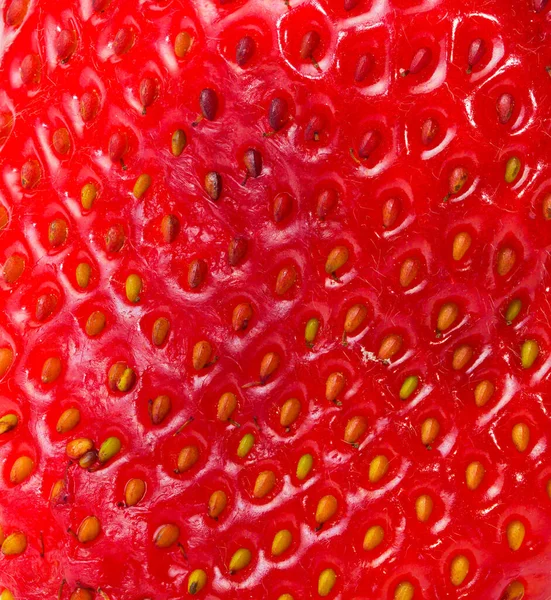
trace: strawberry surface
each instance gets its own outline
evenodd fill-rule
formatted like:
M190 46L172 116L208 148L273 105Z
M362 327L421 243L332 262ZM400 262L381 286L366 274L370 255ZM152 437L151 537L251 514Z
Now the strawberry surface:
M545 0L431 0L180 0L6 0L0 25L1 78L0 287L0 563L1 600L134 600L183 598L285 600L325 597L347 600L550 599L551 472L549 446L551 178L548 109L551 17Z

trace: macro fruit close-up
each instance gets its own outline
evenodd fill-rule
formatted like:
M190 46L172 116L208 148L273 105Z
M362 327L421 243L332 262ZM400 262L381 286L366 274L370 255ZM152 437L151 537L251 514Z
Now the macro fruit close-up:
M143 0L3 0L0 21L0 600L171 600L193 597L215 600L549 600L551 596L551 273L551 119L551 3L541 0Z

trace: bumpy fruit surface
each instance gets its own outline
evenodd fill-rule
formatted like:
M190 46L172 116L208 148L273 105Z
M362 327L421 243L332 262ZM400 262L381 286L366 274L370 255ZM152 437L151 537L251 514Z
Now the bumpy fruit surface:
M169 600L192 597L214 600L548 600L551 596L551 431L549 390L551 383L551 120L551 3L544 0L82 0L3 0L0 12L0 455L0 598L20 600Z

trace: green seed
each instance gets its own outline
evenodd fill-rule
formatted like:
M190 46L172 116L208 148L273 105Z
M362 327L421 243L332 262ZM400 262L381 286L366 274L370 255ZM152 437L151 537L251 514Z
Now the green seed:
M312 454L304 454L299 460L297 466L296 475L299 480L303 480L307 478L311 471L313 467L314 460Z
M419 380L418 376L408 376L404 381L400 389L399 396L401 400L405 400L409 398L415 391L418 386Z
M120 452L121 448L121 442L119 438L115 437L109 437L102 443L98 455L98 459L101 464L105 463L112 459L116 455Z
M521 163L518 157L511 157L507 162L505 170L505 181L508 183L513 183L517 177L520 171Z
M255 438L253 434L247 432L241 439L238 445L237 454L239 458L245 458L251 450L255 442Z
M307 323L305 329L305 341L307 346L312 347L314 344L315 339L319 330L320 324L319 320L316 318L311 318Z
M520 312L522 308L522 303L520 299L513 299L509 304L506 310L505 314L505 318L508 324L512 323L516 319Z
M539 347L538 343L534 340L527 340L523 342L521 349L521 363L523 368L526 369L530 368L534 363L539 353Z

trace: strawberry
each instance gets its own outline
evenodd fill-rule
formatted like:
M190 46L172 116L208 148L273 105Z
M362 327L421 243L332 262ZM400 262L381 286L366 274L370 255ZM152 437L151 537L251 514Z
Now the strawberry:
M85 1L8 0L3 4L0 46L4 83L0 99L0 140L3 162L0 201L0 447L2 464L0 522L0 600L165 600L195 596L208 599L294 600L323 597L347 600L550 599L551 476L548 401L551 331L549 322L551 187L547 155L550 137L546 108L551 86L550 15L546 0L434 1L305 0Z

